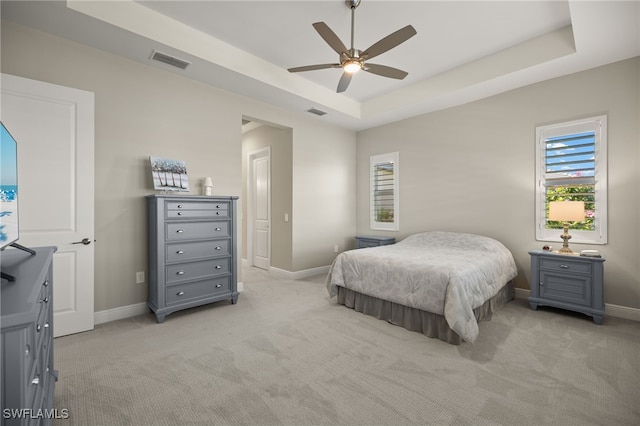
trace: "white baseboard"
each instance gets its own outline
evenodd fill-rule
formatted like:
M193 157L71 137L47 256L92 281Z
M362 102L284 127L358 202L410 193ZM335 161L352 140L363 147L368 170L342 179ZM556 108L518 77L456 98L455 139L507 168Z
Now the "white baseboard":
M605 316L608 316L626 319L640 322L640 309L611 304L605 303ZM521 299L527 299L530 295L530 290L515 288L515 297Z
M281 277L294 280L299 279L303 279L311 277L328 273L330 268L330 264L326 266L324 266L298 271L293 272L273 267L270 268L269 272Z
M94 324L96 325L140 315L141 315L150 311L145 302L135 304L111 309L94 313Z
M94 313L94 321L95 325L109 322L144 314L149 312L146 302L135 304L97 312ZM324 266L295 272L288 271L277 268L271 268L270 272L287 279L302 279L322 274L327 274L331 266ZM620 318L636 321L640 322L640 309L610 304L605 304L605 315ZM526 299L530 296L530 291L525 289L515 288L515 297L519 299ZM238 286L239 293L243 288L243 283L239 281Z

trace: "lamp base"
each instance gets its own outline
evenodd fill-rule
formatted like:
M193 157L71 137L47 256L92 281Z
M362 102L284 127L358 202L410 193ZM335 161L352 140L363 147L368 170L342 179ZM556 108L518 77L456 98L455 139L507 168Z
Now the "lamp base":
M568 232L569 223L568 222L564 222L563 227L563 235L562 233L560 237L563 239L563 247L557 251L559 252L557 253L566 254L574 254L574 253L569 247L568 241L572 238L570 234Z

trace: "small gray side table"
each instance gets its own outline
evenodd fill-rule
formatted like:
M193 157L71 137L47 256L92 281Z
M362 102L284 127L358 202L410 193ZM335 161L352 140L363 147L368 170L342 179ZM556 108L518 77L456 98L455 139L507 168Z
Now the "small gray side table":
M591 316L595 324L601 324L604 316L603 271L604 258L598 258L575 255L566 255L537 250L529 252L531 259L531 291L528 299L531 309L536 310L538 306L550 306L575 311Z
M394 244L396 241L394 237L370 236L356 236L356 249L371 247L375 247L380 246Z

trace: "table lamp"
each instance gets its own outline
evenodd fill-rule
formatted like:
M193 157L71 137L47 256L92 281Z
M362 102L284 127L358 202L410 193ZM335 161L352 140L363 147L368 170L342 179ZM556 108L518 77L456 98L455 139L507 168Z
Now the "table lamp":
M203 195L207 196L211 196L212 194L212 187L213 185L211 177L206 177L204 178L203 187Z
M564 254L572 254L574 253L569 247L568 241L571 237L568 232L569 226L569 222L580 222L584 221L585 217L584 202L580 201L556 201L549 203L549 214L548 219L552 221L559 221L563 222L563 233L560 237L564 240L563 247L557 252Z

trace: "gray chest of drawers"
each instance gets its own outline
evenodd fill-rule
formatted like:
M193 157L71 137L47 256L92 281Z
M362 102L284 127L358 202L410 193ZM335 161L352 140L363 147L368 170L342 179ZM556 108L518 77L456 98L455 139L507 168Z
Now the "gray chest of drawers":
M149 285L148 306L154 312L159 323L164 321L166 315L181 310L223 300L230 300L234 305L237 301L236 208L237 197L151 195L147 197L148 207L149 243Z
M595 324L601 324L604 314L603 275L603 269L604 259L579 256L564 255L541 251L531 251L531 291L529 301L531 309L536 310L539 305L545 305L580 312L592 317Z
M355 236L356 244L356 249L389 245L395 244L395 237L368 236Z
M52 247L36 248L33 256L21 250L7 249L1 255L2 272L15 277L15 281L2 280L1 299L1 368L2 386L1 401L2 425L49 425L52 421L55 383L57 379L57 372L54 368L53 343L52 258L56 249Z

